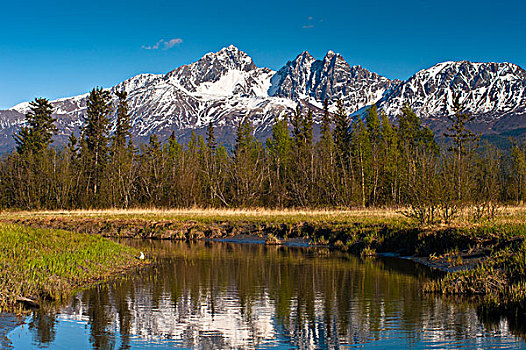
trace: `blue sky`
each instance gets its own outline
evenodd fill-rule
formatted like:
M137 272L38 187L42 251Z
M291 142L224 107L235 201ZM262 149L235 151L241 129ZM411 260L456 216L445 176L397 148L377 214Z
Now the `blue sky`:
M390 78L405 79L419 70L445 60L502 61L513 62L526 68L526 0L477 1L450 0L346 1L225 1L209 0L193 1L129 0L125 1L99 0L77 1L54 0L44 1L17 0L3 2L0 17L0 108L6 108L38 96L54 99L86 92L95 86L109 87L138 73L164 73L184 64L193 62L206 53L233 44L249 54L257 65L278 69L305 49L315 57L322 58L329 49L338 52L352 65L357 64Z

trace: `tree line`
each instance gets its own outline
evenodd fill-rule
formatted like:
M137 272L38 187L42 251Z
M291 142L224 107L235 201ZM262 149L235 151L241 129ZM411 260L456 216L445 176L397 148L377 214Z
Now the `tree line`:
M37 98L30 103L30 110L26 115L26 123L15 136L16 150L2 158L0 166L0 204L5 208L38 209L58 209L128 207L255 207L371 207L392 206L409 208L408 214L424 222L447 221L462 208L468 206L474 208L476 215L490 215L498 203L522 203L526 197L526 148L515 140L509 151L502 151L487 143L483 143L466 127L473 117L465 111L459 96L454 96L448 131L444 136L449 141L440 145L431 131L408 105L402 107L396 125L373 105L363 116L350 118L339 100L335 112L331 114L325 101L318 142L314 141L313 112L299 107L291 114L275 117L270 138L264 144L255 138L252 125L246 118L238 125L234 149L228 150L216 141L212 124L208 125L206 136L193 135L186 145L180 144L173 134L163 145L154 134L146 144L134 145L130 136L131 125L126 91L117 92L115 107L110 92L96 87L89 95L84 123L80 136L70 135L67 146L60 150L50 147L56 129L52 106L48 99ZM116 108L116 123L114 132L110 135L110 114Z

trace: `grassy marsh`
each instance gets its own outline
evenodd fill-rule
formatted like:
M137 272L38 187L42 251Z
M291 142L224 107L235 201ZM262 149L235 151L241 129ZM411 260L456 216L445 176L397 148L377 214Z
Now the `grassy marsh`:
M306 210L288 209L284 210L254 209L128 209L21 212L5 212L0 215L0 221L22 224L26 226L70 230L112 237L120 237L191 240L221 238L247 234L276 239L301 238L317 244L366 256L387 252L414 257L416 261L448 271L444 278L428 286L427 291L448 294L485 294L487 309L507 308L513 305L525 305L526 299L526 245L526 207L501 207L492 218L475 219L472 210L466 208L448 224L442 224L423 226L403 215L404 209ZM513 304L505 300L514 300Z
M99 236L90 236L69 231L34 228L9 224L0 224L0 311L14 307L17 298L44 299L57 300L68 294L75 289L94 282L101 281L126 269L137 266L141 263L136 259L137 253L135 249L123 246Z

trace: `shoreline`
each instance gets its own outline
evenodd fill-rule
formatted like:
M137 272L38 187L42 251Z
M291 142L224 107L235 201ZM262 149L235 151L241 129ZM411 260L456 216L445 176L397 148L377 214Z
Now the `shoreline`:
M446 226L420 226L388 210L363 212L294 211L219 211L215 210L137 211L114 211L95 211L91 216L89 211L37 213L33 212L11 213L0 215L0 222L14 223L28 227L64 230L113 238L159 239L166 240L200 240L308 247L322 247L363 256L390 255L406 259L445 272L445 277L424 287L424 292L451 295L485 295L486 309L508 312L515 307L526 308L526 265L519 258L526 255L526 223L519 212L512 218L504 216L501 221L480 223L462 222ZM500 283L493 283L496 278Z
M59 301L77 291L110 279L146 265L150 261L137 259L139 252L135 249L125 246L106 238L98 236L88 236L72 231L38 228L13 224L0 223L0 312L22 312L22 307L29 308L38 308L43 301Z
M306 221L286 223L279 223L263 220L245 220L241 218L234 220L168 220L93 217L80 215L76 216L37 217L30 216L8 219L0 217L0 223L13 224L36 228L63 230L91 235L98 235L108 238L154 239L167 240L199 240L307 247L324 247L360 255L365 252L367 256L388 255L408 259L432 268L447 272L469 270L484 262L496 248L500 249L517 240L524 241L524 237L498 237L498 233L483 227L421 227L409 224L399 226L381 222L361 223L341 223L337 221L317 222ZM526 222L524 228L526 232Z
M72 216L38 217L32 215L10 219L0 218L0 222L14 223L24 226L51 229L59 229L112 238L187 240L203 240L242 243L273 244L278 245L308 247L313 246L322 247L369 256L388 254L406 259L446 272L455 272L473 269L488 258L496 246L505 246L516 237L499 237L484 228L480 230L483 234L471 232L471 228L459 227L419 227L415 225L392 225L379 221L362 224L354 223L343 223L336 221L278 223L270 221L239 218L232 220L211 221L187 220L116 218L95 217L82 215Z

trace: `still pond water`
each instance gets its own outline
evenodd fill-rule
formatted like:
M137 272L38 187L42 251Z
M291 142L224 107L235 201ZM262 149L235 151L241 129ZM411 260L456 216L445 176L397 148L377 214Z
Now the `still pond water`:
M490 321L479 318L475 302L422 294L422 283L434 277L428 269L404 260L392 258L366 259L309 248L271 247L254 244L207 242L190 243L159 241L148 242L126 241L159 260L157 266L134 273L109 284L98 286L80 293L63 305L48 305L36 311L21 324L8 315L0 316L4 330L0 338L0 346L18 349L151 349L174 348L225 349L299 349L396 348L402 349L499 348L526 349L521 322L500 319Z

